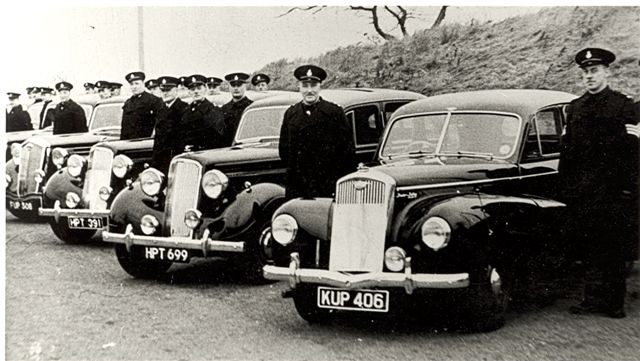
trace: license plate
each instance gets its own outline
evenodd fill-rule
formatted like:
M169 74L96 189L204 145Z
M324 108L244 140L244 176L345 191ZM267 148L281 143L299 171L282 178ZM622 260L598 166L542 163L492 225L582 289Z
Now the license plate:
M168 248L164 247L160 247L144 246L144 258L150 260L166 261L184 263L189 263L189 251L186 249Z
M324 287L318 287L317 292L317 306L320 308L373 312L388 312L389 308L389 292L384 290L349 290Z
M11 201L10 199L9 204L10 208L14 210L23 210L32 211L37 208L35 206L33 202L29 201Z
M70 229L102 229L104 224L101 217L68 217L68 224Z

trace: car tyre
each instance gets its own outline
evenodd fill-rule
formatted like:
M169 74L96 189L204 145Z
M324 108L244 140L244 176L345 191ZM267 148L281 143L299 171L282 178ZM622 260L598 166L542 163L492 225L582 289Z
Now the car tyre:
M318 324L330 322L334 315L334 311L317 307L317 286L306 286L300 285L293 291L293 299L295 307L299 315L310 324Z
M272 281L265 279L263 275L263 267L269 263L270 255L265 252L264 242L271 242L271 221L269 218L268 220L261 222L257 228L257 233L254 233L249 239L247 251L244 262L242 262L243 271L247 281L253 284L260 284L271 283Z
M136 278L149 279L159 278L162 275L170 268L172 262L159 262L136 259L127 250L125 245L121 244L115 244L115 252L120 266L130 275Z
M83 243L88 241L95 235L97 231L93 230L71 230L66 224L60 223L53 221L49 222L54 234L61 240L66 243L71 244L76 244Z
M503 276L496 268L488 267L486 274L480 276L478 282L470 284L470 306L468 314L468 326L472 332L489 332L494 331L505 325L505 316L510 298L508 288L509 281L506 273Z
M34 222L38 221L39 217L38 215L30 211L18 210L7 208L11 214L22 221L30 222Z

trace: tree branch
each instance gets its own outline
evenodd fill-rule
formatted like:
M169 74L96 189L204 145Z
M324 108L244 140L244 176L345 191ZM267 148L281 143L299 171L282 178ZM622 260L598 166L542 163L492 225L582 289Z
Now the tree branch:
M317 8L321 8L314 12L314 14L318 11L319 11L326 6L320 6L322 7L316 6L310 6L306 7L295 7L288 9L285 13L281 14L275 18L279 18L287 15L297 10L304 11L308 11Z
M446 10L448 6L442 6L440 9L438 16L434 22L434 23L431 28L433 28L432 29L437 27L441 24L444 19L446 14Z
M406 22L408 14L406 10L402 7L401 6L397 6L398 10L399 8L399 13L397 13L392 10L387 6L385 6L385 9L395 17L398 24L404 37L408 36L408 33L406 27Z
M350 9L355 10L367 11L371 13L372 23L376 31L380 36L386 40L397 40L394 36L385 32L382 29L379 24L379 20L377 12L377 6L375 6L368 8L361 6L350 6Z

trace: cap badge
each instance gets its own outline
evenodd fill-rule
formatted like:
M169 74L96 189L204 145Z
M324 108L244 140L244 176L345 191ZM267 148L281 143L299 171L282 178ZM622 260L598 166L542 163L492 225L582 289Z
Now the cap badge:
M164 84L166 84L166 79L163 79L162 82Z
M236 80L238 80L238 76L236 74L234 77L234 80L238 81Z
M586 56L584 56L588 59L592 58L592 55L590 51L587 51Z
M192 82L196 82L196 78L194 77L192 77Z
M312 75L312 70L310 69L309 68L306 74L308 76L312 76L313 74Z
M257 76L257 80L261 80L261 76Z

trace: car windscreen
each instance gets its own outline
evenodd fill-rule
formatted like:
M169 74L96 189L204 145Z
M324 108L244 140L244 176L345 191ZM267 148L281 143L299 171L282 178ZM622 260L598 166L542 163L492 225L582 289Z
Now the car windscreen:
M445 113L411 116L398 119L391 124L382 148L381 157L391 157L406 154L454 155L479 156L495 158L509 158L515 150L521 126L520 118L512 114L461 112L459 113Z
M100 128L113 127L120 127L122 118L122 104L118 103L112 104L105 104L96 106L93 112L92 117L91 126L90 130L95 130Z
M242 143L259 141L263 139L277 140L279 137L284 114L289 106L282 106L280 107L269 107L250 109L245 112L242 117L235 137L236 143Z

